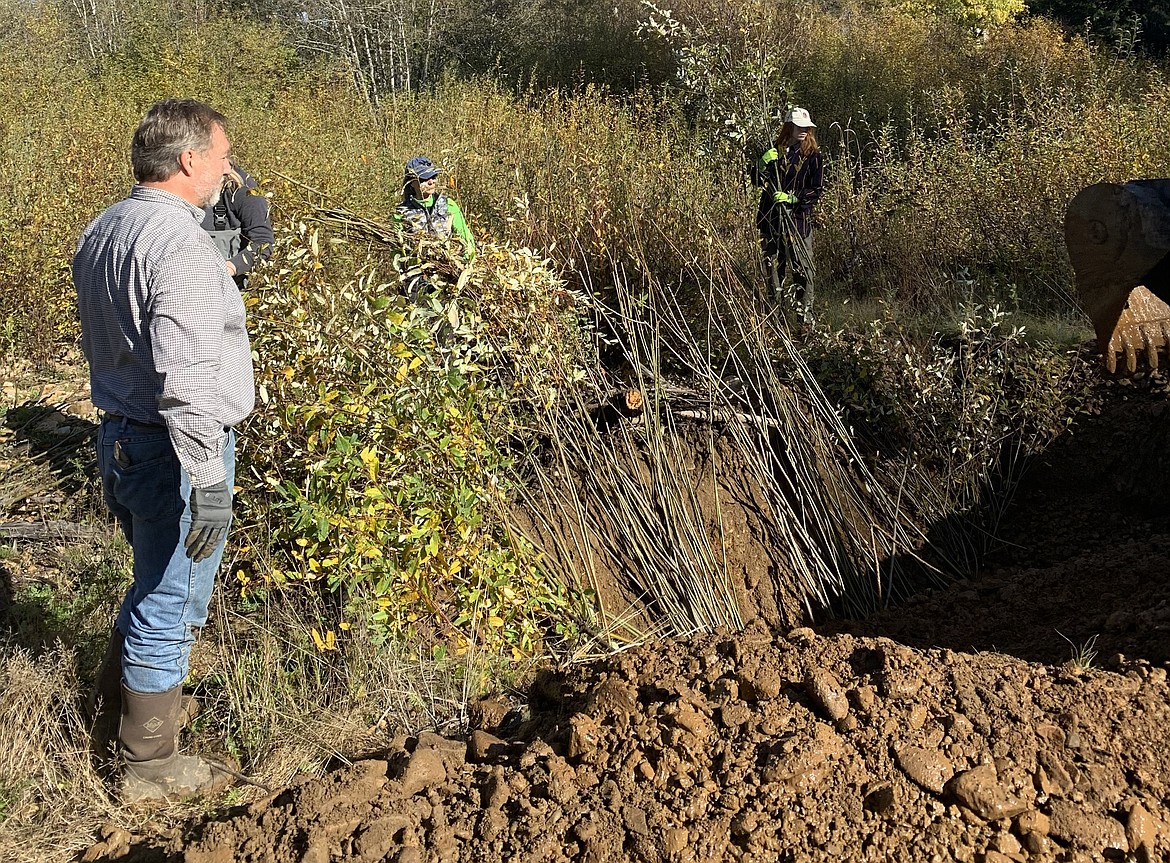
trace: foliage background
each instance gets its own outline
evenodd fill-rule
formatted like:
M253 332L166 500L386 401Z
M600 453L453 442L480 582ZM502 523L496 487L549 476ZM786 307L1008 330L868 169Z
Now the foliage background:
M561 6L495 7L465 18L435 15L414 22L408 55L345 53L345 38L373 44L385 34L373 9L357 24L334 9L326 20L281 6L269 17L173 7L6 6L0 82L13 97L3 116L0 176L11 204L0 215L7 242L0 251L0 306L8 351L47 362L76 334L67 264L79 229L129 184L124 143L145 106L166 94L207 98L232 117L236 154L263 181L283 237L279 261L254 279L262 395L252 469L264 492L249 495L248 522L260 530L234 572L244 593L287 583L332 582L345 569L355 590L321 634L336 633L355 602L394 611L394 630L423 619L461 640L489 619L515 651L538 652L549 611L568 607L559 589L539 585L534 559L484 520L515 435L550 398L521 400L497 371L504 366L532 392L557 392L582 377L612 329L594 332L584 301L669 295L691 326L720 313L705 300L713 278L726 280L731 305L752 305L758 261L744 161L789 101L812 105L829 170L816 252L827 338L809 343L826 392L861 436L922 429L910 386L876 370L889 362L846 349L857 318L884 318L927 351L932 330L962 335L975 305L1016 316L1014 328L1066 339L1079 333L1061 227L1064 203L1087 182L1163 174L1170 164L1168 91L1160 68L1134 55L1102 48L1039 17L1023 18L1019 3L740 3L716 9L704 0L688 0L669 12L647 4L591 19L605 34L566 45L549 43ZM382 219L398 201L401 163L421 151L438 160L481 239L499 242L460 278L456 269L428 324L387 300L401 289L394 253L348 238L343 230L305 226L323 201ZM550 299L567 290L577 312L547 332L521 330L517 347L502 348L506 321L561 320ZM462 344L478 344L476 356L438 349L436 328L450 314L463 322ZM362 325L395 347L379 358L335 351L359 342ZM528 585L522 596L484 589L504 568ZM486 23L526 16L504 44L485 39ZM415 478L412 490L381 488L378 471ZM521 76L515 63L525 56L558 59L559 72L535 63ZM384 388L387 376L402 384L443 382L435 389ZM365 475L372 498L354 502L352 488ZM355 408L374 398L385 400L354 422ZM576 77L571 87L537 86Z

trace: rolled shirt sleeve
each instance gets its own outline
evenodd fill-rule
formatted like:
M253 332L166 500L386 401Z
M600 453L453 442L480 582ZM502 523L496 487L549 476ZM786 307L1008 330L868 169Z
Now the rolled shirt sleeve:
M158 397L158 410L168 430L178 457L196 487L205 488L225 481L222 454L226 439L224 417L232 412L224 402L222 382L227 344L234 331L243 333L244 308L234 282L228 277L214 247L208 241L206 248L180 249L158 263L148 312L150 343L161 390Z

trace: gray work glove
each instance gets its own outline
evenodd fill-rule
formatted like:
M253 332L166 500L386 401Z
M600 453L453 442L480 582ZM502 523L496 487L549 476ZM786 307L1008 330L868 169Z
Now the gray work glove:
M184 543L187 556L195 562L199 562L211 556L226 533L230 522L232 510L232 494L226 483L222 482L206 489L192 488L190 503L192 520L189 532Z

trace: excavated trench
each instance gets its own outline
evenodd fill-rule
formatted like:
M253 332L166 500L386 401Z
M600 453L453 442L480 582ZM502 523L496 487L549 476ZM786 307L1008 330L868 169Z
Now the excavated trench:
M465 740L426 734L396 739L387 752L321 778L304 777L264 799L165 835L135 836L112 830L85 859L215 861L653 861L1075 861L1170 860L1170 516L1163 500L1170 477L1170 415L1164 386L1104 383L1100 409L1032 463L998 532L1000 544L969 579L865 619L795 629L787 622L791 600L771 592L768 558L748 517L731 533L742 571L736 594L750 593L744 630L646 644L599 662L539 676L524 706L488 699L471 711L476 726Z

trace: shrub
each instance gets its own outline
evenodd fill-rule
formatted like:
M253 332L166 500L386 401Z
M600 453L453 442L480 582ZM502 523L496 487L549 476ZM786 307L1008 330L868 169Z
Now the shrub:
M1050 345L1030 342L1000 306L965 306L954 330L924 338L914 336L888 306L864 333L818 330L808 350L816 377L830 399L842 408L845 420L878 464L877 472L906 485L905 500L918 502L916 514L924 523L942 523L959 515L981 524L990 537L1022 463L1062 434L1087 400L1088 368L1077 358L1064 357ZM949 541L965 545L980 533L956 530ZM936 547L944 550L948 541L939 539Z
M513 455L505 447L524 425L527 412L544 410L581 376L585 347L578 319L584 300L567 290L539 257L488 244L466 268L429 243L413 255L361 245L301 224L281 237L277 256L282 264L260 271L247 302L253 323L260 402L243 435L244 498L256 554L237 576L245 592L254 584L321 584L340 592L351 610L377 623L384 638L424 627L466 645L471 639L529 654L540 649L547 629L569 625L569 603L562 587L542 575L532 550L508 536L499 517L505 501L504 475ZM421 278L436 288L417 305L406 300L407 286Z

